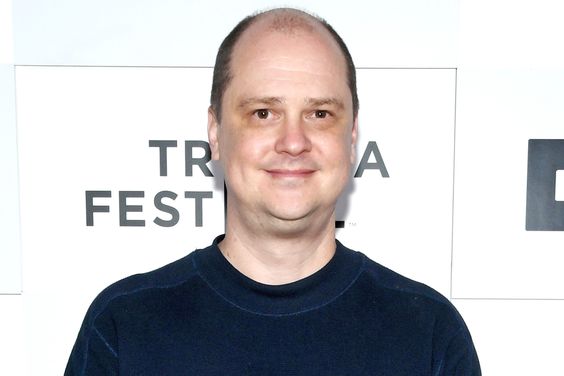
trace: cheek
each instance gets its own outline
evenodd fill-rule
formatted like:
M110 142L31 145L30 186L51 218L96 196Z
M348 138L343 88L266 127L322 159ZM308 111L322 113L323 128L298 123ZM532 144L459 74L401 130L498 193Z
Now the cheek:
M236 130L224 135L220 146L222 151L221 156L224 165L228 165L231 164L233 168L244 168L248 165L252 165L264 159L268 152L272 149L271 142L268 138L249 132L238 131Z
M351 137L345 134L339 133L340 134L331 135L321 140L319 144L320 148L326 155L331 160L336 164L343 164L343 160L349 161L351 154Z

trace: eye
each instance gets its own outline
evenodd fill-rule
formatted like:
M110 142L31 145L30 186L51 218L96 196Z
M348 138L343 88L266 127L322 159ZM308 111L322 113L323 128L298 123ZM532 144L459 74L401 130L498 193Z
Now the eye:
M269 110L265 109L259 109L254 112L254 114L260 119L268 119L270 113Z
M326 118L328 116L328 112L324 110L316 110L314 114L315 116L315 118L322 119Z

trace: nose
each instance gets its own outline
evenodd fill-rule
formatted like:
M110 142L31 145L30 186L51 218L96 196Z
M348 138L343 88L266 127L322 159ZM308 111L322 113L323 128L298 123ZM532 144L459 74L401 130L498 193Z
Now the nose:
M293 156L297 156L305 152L311 151L312 145L306 126L301 119L287 119L281 124L275 147L276 152L281 153L285 153Z

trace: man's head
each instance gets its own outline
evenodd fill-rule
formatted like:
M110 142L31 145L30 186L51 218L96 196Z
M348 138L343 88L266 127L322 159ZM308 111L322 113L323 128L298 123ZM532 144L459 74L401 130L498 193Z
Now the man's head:
M300 29L311 29L313 23L323 27L331 36L335 41L339 47L345 60L347 67L346 79L350 90L353 102L353 116L357 116L359 105L356 83L356 73L354 63L346 45L342 39L331 26L323 19L309 14L299 10L286 8L280 8L251 15L239 22L223 41L219 48L214 68L210 104L219 121L221 121L222 100L224 93L232 78L231 62L233 51L242 34L255 22L264 17L275 15L274 21L271 26L276 30L290 32Z
M354 159L357 125L355 90L351 90L351 69L340 44L322 22L307 14L296 10L282 9L267 12L247 21L244 31L233 33L238 35L223 64L228 67L221 90L216 88L218 109L210 106L208 118L208 134L213 158L219 161L223 168L229 197L227 211L228 226L245 226L255 231L277 231L286 236L317 226L328 228L333 225L335 205L338 197L350 179L350 169ZM216 66L216 76L226 73Z

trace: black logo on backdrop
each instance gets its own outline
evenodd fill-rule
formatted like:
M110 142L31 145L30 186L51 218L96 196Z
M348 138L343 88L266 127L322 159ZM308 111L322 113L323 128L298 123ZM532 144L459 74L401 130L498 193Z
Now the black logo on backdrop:
M184 176L193 177L196 171L206 177L214 177L208 165L211 159L211 152L208 142L201 140L185 140L184 145ZM144 211L144 206L140 204L145 197L145 191L139 190L120 190L117 192L118 202L117 209L120 227L143 227L147 225L145 219L135 219L131 217ZM172 227L178 224L181 214L174 204L179 195L175 191L163 190L154 195L152 205L161 213L151 221L161 227ZM111 208L108 204L108 199L112 198L113 190L86 190L85 194L86 214L86 226L95 226L95 213L109 213ZM354 176L356 178L362 177L365 170L378 170L383 178L390 177L381 154L375 141L369 141L365 149ZM196 227L203 227L204 204L207 199L213 199L213 191L184 191L180 196L190 200L194 200L194 218ZM154 148L158 150L159 164L159 176L168 176L168 151L178 147L178 142L174 140L149 140L149 148ZM339 228L344 228L344 221L336 221L335 226Z
M556 172L559 170L564 170L564 140L548 139L530 139L528 145L527 201L526 210L526 231L564 231L564 201L556 201Z

